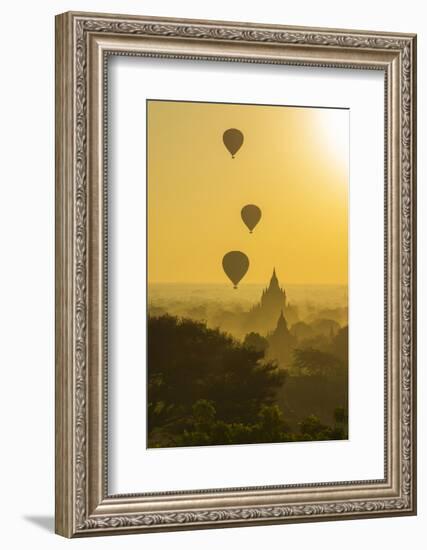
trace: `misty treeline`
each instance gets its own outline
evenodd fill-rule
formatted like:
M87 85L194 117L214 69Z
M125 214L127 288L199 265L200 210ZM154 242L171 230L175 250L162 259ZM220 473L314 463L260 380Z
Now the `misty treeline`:
M347 403L347 328L343 328L330 340L328 349L320 350L310 346L297 348L293 351L293 363L289 372L280 368L276 361L266 359L261 337L253 336L242 342L219 330L208 328L204 322L166 315L148 317L148 447L168 447L344 439L348 438Z
M149 305L150 316L172 315L192 319L206 323L209 328L221 327L222 330L233 335L238 339L243 339L247 333L252 330L248 324L248 310L251 306L251 302L245 303L222 303L220 299L216 300L204 300L197 294L197 300L189 298L181 300L167 299L163 300L153 300ZM329 307L324 304L312 302L314 303L295 303L289 307L286 316L291 328L291 332L299 339L311 339L316 347L318 338L329 334L332 326L335 330L346 325L348 321L348 310L347 305L341 304L334 307ZM266 327L262 330L263 336L275 326ZM334 296L333 291L330 296Z

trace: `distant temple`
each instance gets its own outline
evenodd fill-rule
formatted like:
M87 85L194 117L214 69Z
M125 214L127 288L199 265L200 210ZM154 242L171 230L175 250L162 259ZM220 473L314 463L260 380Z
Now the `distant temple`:
M278 361L281 366L290 366L293 349L295 345L295 339L289 330L285 317L282 309L276 327L267 337L268 344L267 357Z
M294 309L288 303L285 289L280 287L275 268L273 272L269 285L262 293L260 303L255 306L248 312L246 320L247 325L247 329L265 335L271 332L276 326L279 315L283 315L283 311L289 319L289 315L292 323L296 321Z
M280 287L276 273L275 269L274 267L272 276L268 288L263 291L261 298L261 302L259 306L255 306L254 309L259 308L265 316L271 317L271 314L277 318L276 312L279 307L282 312L286 305L286 293L284 289Z

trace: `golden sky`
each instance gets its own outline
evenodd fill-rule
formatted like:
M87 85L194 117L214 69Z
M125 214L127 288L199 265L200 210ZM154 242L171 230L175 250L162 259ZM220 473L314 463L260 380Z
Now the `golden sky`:
M148 106L148 283L230 283L222 269L222 258L228 251L239 250L249 256L250 266L240 285L247 283L267 283L275 266L281 284L348 284L348 186L349 110L162 101L149 100ZM238 128L244 135L244 142L234 161L222 142L223 132L230 128ZM245 204L255 204L262 210L262 218L251 235L243 222L240 213Z

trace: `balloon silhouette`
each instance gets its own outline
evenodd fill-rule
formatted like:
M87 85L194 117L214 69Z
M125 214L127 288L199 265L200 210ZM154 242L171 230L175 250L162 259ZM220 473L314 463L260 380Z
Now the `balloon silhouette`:
M237 289L237 285L244 276L248 270L249 266L249 260L247 256L243 253L239 251L231 251L224 255L222 262L222 265L225 273L233 284L235 289Z
M250 231L251 234L258 223L261 218L261 211L259 207L252 204L250 204L243 207L241 211L241 216L243 221Z
M223 141L225 146L232 156L234 160L235 155L242 145L244 140L244 136L240 130L232 128L225 131L223 135Z

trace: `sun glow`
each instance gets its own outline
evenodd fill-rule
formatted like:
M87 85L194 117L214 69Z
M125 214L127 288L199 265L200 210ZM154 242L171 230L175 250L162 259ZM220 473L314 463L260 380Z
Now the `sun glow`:
M347 173L349 165L349 153L350 111L347 109L317 109L314 114L316 125L316 134L319 146L327 157L338 167Z
M148 283L223 283L227 282L221 262L226 252L239 249L249 257L250 265L244 283L265 283L275 266L286 284L347 284L348 270L348 111L332 109L161 101L150 101L148 107ZM228 128L237 128L245 137L234 159L224 145L223 134ZM252 235L241 219L242 206L256 204L263 213Z

